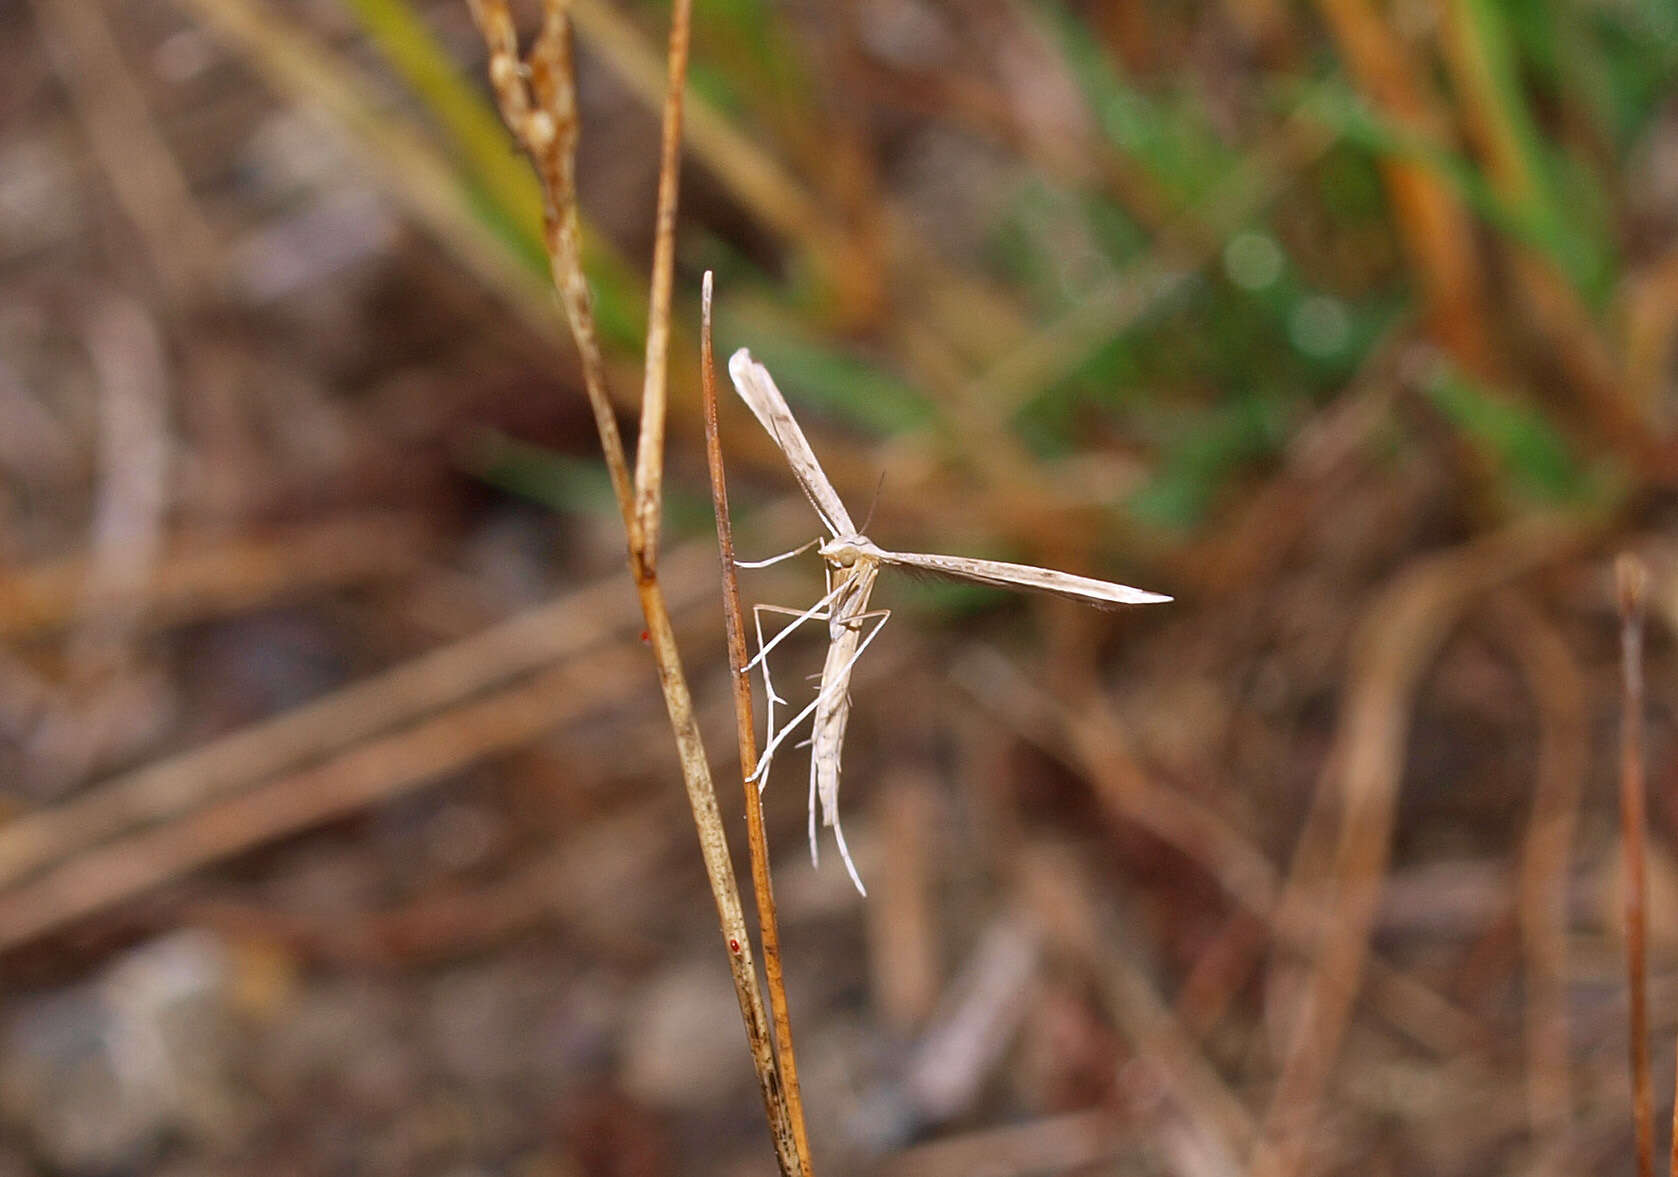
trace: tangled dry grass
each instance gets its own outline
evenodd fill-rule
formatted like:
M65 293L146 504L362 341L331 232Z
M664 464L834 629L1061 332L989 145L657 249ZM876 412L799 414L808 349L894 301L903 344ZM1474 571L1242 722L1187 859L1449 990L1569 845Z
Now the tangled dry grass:
M707 6L666 12L580 0L532 11L386 0L303 5L34 2L1 14L0 460L0 1172L739 1172L1023 1173L1651 1172L1668 1139L1675 1001L1672 732L1671 397L1678 304L1678 29L1660 4L1317 4ZM878 500L877 530L911 547L1023 559L1173 591L1170 612L1111 616L923 585L895 592L911 619L858 665L846 767L847 827L874 896L804 862L802 790L710 790L752 763L740 625L721 629L701 452L727 457L740 551L767 555L809 534L777 453L732 403L702 412L698 274L718 271L718 346L749 344L775 368L847 502ZM744 581L753 599L813 600L816 568L786 564ZM733 855L750 853L755 919L735 894ZM791 649L784 682L820 663L816 643Z

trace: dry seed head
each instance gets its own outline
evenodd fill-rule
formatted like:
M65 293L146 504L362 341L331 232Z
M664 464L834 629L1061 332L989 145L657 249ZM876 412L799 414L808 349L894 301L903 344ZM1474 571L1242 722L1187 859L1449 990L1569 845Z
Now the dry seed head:
M498 92L503 91L517 83L519 76L519 67L517 61L509 56L497 54L489 61L489 72L492 85Z
M531 150L538 154L542 154L553 144L557 131L554 119L547 111L539 110L533 112L527 122L527 133Z

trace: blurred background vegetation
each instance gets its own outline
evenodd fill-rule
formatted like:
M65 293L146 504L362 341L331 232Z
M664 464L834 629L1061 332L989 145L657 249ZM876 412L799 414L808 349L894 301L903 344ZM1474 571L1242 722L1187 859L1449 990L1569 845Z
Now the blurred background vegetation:
M1650 567L1651 958L1657 1107L1669 1101L1678 960L1670 626L1678 620L1673 409L1678 370L1678 9L1667 0L696 1L678 256L666 576L720 782L735 776L698 415L697 276L716 271L718 353L746 345L774 372L846 500L884 546L1028 560L1176 594L1176 605L1116 615L913 580L881 586L898 618L860 670L846 764L847 829L875 896L859 902L835 862L808 866L798 757L766 795L817 1168L826 1173L1632 1172L1612 789L1620 656L1607 557L1630 549ZM754 1174L772 1167L588 413L542 255L540 191L495 114L465 0L29 0L0 18L0 1172ZM668 4L575 0L586 262L618 394L639 389ZM777 452L733 402L722 413L743 555L788 549L816 530ZM748 578L753 599L802 604L821 584L814 559ZM820 664L814 633L783 680Z

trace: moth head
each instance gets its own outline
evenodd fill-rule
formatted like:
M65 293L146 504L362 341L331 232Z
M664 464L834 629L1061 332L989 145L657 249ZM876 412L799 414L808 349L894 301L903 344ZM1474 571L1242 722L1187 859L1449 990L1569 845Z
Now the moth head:
M871 545L868 540L860 536L846 536L829 540L820 547L819 554L829 565L838 568L851 568Z

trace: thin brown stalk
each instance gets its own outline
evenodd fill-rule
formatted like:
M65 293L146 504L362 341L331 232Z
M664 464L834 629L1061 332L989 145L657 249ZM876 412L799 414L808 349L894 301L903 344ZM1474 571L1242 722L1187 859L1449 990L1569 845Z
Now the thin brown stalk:
M1616 579L1621 625L1623 705L1620 738L1620 803L1622 836L1624 843L1624 903L1627 982L1629 1005L1629 1055L1633 1093L1638 1177L1653 1177L1654 1135L1648 1031L1646 960L1645 777L1643 743L1644 691L1642 665L1642 641L1647 575L1642 562L1626 553L1616 561Z
M1552 257L1510 233L1499 241L1507 247L1515 292L1564 375L1574 384L1598 434L1632 456L1645 459L1655 458L1648 445L1648 426L1632 390L1577 287ZM1486 173L1493 187L1513 208L1532 210L1545 204L1544 181L1535 170L1535 157L1525 146L1526 137L1537 133L1525 111L1510 101L1500 85L1498 55L1484 15L1476 5L1461 3L1443 6L1439 32L1443 63L1449 72L1468 136L1486 160Z
M1309 947L1312 933L1303 913L1280 909L1283 881L1265 855L1219 814L1146 773L1130 757L1114 755L1129 742L1121 726L1097 704L1075 711L1025 681L1002 657L993 655L970 657L956 669L956 679L986 713L1014 726L1019 735L1053 758L1091 780L1098 800L1120 819L1144 829L1201 866L1242 910L1265 924L1266 936L1255 940L1242 962L1229 966L1244 977L1259 946L1272 938L1296 951ZM1441 1055L1453 1053L1474 1037L1472 1019L1429 987L1378 956L1371 961L1372 1000L1389 1020L1419 1041L1430 1043Z
M609 643L631 623L620 585L597 582L453 643L438 648L307 703L194 748L110 778L63 803L20 815L0 825L0 899L29 877L70 862L99 843L171 821L301 767L461 705L465 701L551 665L585 655ZM701 551L685 546L670 554L677 584L685 586L671 601L680 610L696 600ZM363 549L375 544L370 521L354 520L344 538L359 536ZM337 542L322 549L299 532L292 551L333 552L343 546ZM396 537L412 538L412 528L397 526L401 517L375 516Z
M649 567L656 564L662 496L662 473L667 405L667 379L676 220L678 203L684 104L683 99L690 41L692 0L675 0L667 54L668 64L663 110L660 173L655 220L655 244L650 286L643 389L636 467L636 517L641 536L642 558Z
M383 511L352 514L254 535L208 537L185 534L165 538L155 564L143 580L109 584L92 600L83 589L96 574L99 553L88 553L0 572L0 637L15 641L35 638L94 620L105 626L121 615L143 630L231 614L352 584L391 579L414 570L430 544L422 519L412 515Z
M581 265L581 230L575 178L575 153L579 130L573 80L571 26L563 3L545 2L543 24L525 64L519 60L515 26L506 0L468 0L489 52L488 76L503 118L529 157L541 183L544 199L544 235L552 276L580 355L586 392L600 437L611 483L633 546L637 537L629 468L607 389L605 366L592 312L592 299Z
M218 244L215 235L193 199L189 183L159 129L142 86L126 62L101 3L69 3L35 0L34 8L42 45L82 124L91 147L118 204L137 231L149 262L168 296L179 305L201 294L211 285L217 270Z
M415 791L489 757L505 754L598 705L632 697L643 679L637 650L611 647L545 671L527 681L466 702L399 731L363 741L324 760L154 826L138 828L104 844L87 848L17 886L0 891L0 953L24 944L203 868L282 838Z
M689 148L711 176L752 212L756 222L800 249L822 269L834 267L833 258L870 248L816 197L795 170L781 163L760 139L739 130L728 115L696 93L689 96L684 116ZM946 264L911 226L911 219L899 212L887 212L885 229L892 253L899 256L906 274L927 297L927 309L938 319L938 302L957 302L963 310L952 325L965 337L986 338L976 327L1009 324L1002 335L1018 330L1018 313L1009 300L980 283L949 272ZM649 108L658 108L664 100L665 68L632 19L608 0L569 0L573 17L592 54Z
M1418 280L1431 329L1460 365L1482 378L1494 377L1499 359L1486 325L1491 322L1482 272L1478 262L1473 225L1464 208L1440 178L1415 161L1390 156L1381 162L1401 237ZM1432 145L1448 142L1449 124L1426 72L1381 7L1368 0L1317 0L1317 5L1338 45L1347 70L1373 107L1409 133Z
M1127 1143L1122 1125L1109 1107L1102 1106L985 1130L958 1133L912 1147L885 1160L877 1171L881 1177L970 1177L978 1172L997 1177L1021 1177L1028 1174L1091 1171L1106 1171L1101 1166L1122 1153Z
M759 789L751 780L757 768L758 755L745 640L724 467L719 437L712 334L712 273L705 272L702 290L701 377L707 456L719 543L727 650L732 679L749 846L765 970L775 1034L776 1053L786 1101L788 1118L802 1176L809 1177L812 1171L783 972L777 917Z
M663 425L665 414L667 349L681 107L691 9L689 0L679 0L673 13L664 160L660 183L658 234L655 267L643 404L642 447L637 463L643 482L632 485L627 458L610 401L588 288L581 268L574 164L578 125L568 6L564 0L545 0L543 25L524 67L518 59L516 33L506 0L470 0L472 11L490 51L489 76L505 121L532 160L544 190L545 236L553 275L583 360L584 381L628 539L628 554L701 848L779 1164L784 1177L803 1175L789 1120L730 856L697 720L656 569L656 526L644 531L643 520L656 520L661 510Z
M1234 1170L1236 1158L1251 1146L1255 1128L1251 1114L1210 1064L1196 1042L1158 994L1153 984L1122 949L1091 896L1092 888L1082 876L1052 852L1033 847L1026 856L1022 876L1024 896L1054 942L1069 955L1084 960L1104 997L1104 1004L1120 1034L1129 1041L1135 1054L1120 1067L1120 1089L1132 1086L1158 1093L1186 1118L1209 1151L1223 1159L1226 1170ZM1141 1073L1140 1083L1127 1083L1128 1077Z
M1305 1168L1316 1132L1319 1104L1345 1035L1371 957L1373 921L1389 859L1394 816L1414 698L1422 676L1467 607L1479 597L1543 565L1573 554L1592 531L1589 518L1540 516L1523 520L1454 550L1420 559L1380 592L1362 620L1353 642L1350 697L1321 789L1338 791L1338 828L1302 834L1280 911L1285 923L1309 912L1316 945L1250 1171L1253 1177L1295 1177ZM1327 862L1333 899L1325 909L1316 898L1325 883L1317 873ZM1327 804L1326 791L1315 804ZM1322 844L1331 835L1332 849Z
M1498 599L1496 611L1500 629L1526 679L1539 724L1537 779L1521 856L1518 896L1520 927L1526 961L1527 1096L1532 1134L1545 1159L1542 1171L1555 1172L1570 1152L1573 1127L1570 1033L1567 890L1581 789L1588 767L1589 748L1585 683L1573 654L1555 625L1524 598L1511 592Z
M229 50L238 54L260 80L284 98L310 110L354 143L354 157L403 215L428 234L438 246L458 260L528 331L557 348L568 350L570 336L552 315L551 285L535 275L507 249L505 240L487 224L449 159L415 120L391 113L381 91L340 53L281 15L281 6L250 0L179 0L178 6L196 17Z
M1675 1091L1673 1114L1673 1128L1669 1159L1669 1174L1678 1176L1678 1091Z

